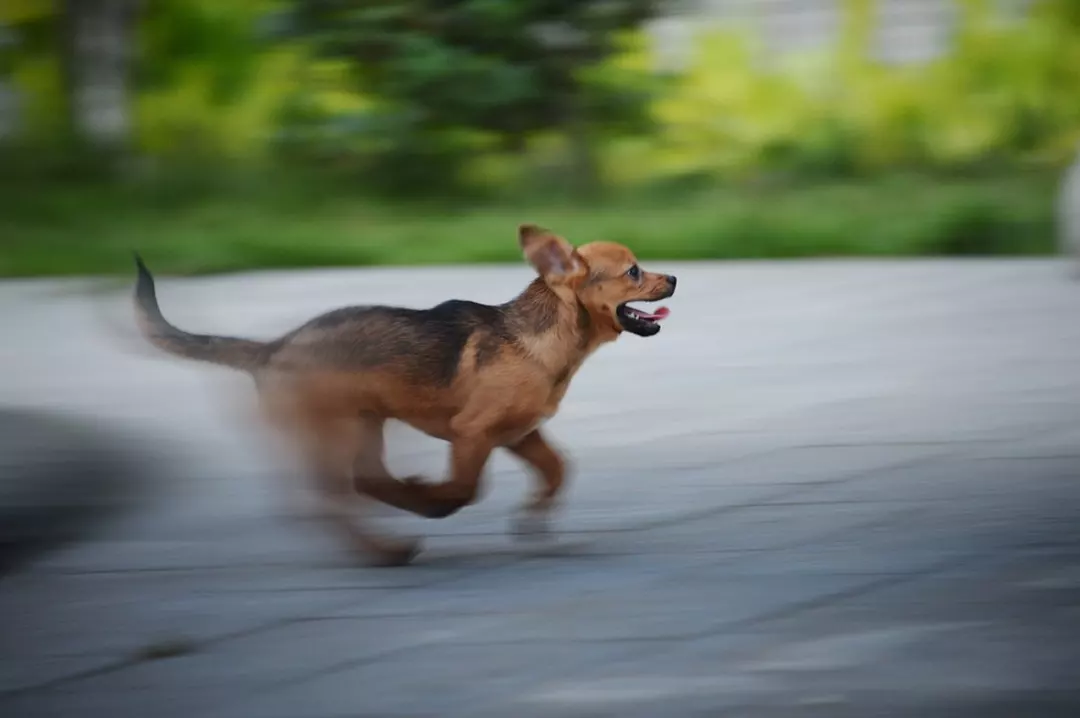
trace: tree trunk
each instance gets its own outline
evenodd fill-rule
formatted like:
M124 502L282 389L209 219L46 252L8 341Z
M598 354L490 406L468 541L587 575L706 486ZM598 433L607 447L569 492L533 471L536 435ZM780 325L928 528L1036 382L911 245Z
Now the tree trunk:
M0 78L0 146L14 140L19 128L19 97L13 85Z
M13 82L4 74L0 74L0 146L13 140L19 128L19 97ZM0 22L0 52L7 50L9 45L14 45L16 41L14 31Z
M78 140L93 149L117 150L129 144L131 132L129 100L129 77L134 48L134 25L137 0L64 0L63 10L66 87L71 130Z
M564 105L564 129L567 139L573 187L581 196L592 197L599 193L602 181L600 167L593 141L588 115L583 102L580 89L575 88L566 94Z

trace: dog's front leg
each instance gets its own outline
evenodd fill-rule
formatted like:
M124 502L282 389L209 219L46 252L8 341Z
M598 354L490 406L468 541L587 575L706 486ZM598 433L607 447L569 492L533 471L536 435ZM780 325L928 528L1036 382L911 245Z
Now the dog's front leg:
M515 445L507 447L509 451L531 466L539 481L539 485L530 497L519 510L513 521L511 531L513 535L520 537L542 536L549 533L548 519L565 484L566 465L564 460L546 440L538 429L531 432Z
M442 483L428 484L417 481L411 481L407 484L420 494L425 516L429 518L443 518L453 514L475 501L478 495L483 471L494 447L493 443L485 437L466 437L459 438L452 442L451 455L450 477Z

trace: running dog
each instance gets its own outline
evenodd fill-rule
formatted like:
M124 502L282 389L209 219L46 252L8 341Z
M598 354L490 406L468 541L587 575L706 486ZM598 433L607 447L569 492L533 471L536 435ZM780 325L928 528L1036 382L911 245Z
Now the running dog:
M454 299L425 310L377 305L331 310L276 340L265 342L188 333L167 322L159 309L152 275L138 256L135 301L140 332L155 346L174 355L231 367L252 375L267 419L299 445L321 500L322 515L369 563L402 566L419 552L419 540L379 536L353 518L348 508L356 497L367 497L427 518L447 517L477 500L484 467L494 449L503 447L532 467L538 479L534 493L520 509L518 528L542 530L565 485L565 461L549 444L539 427L555 414L575 373L597 348L627 332L646 338L656 335L669 310L646 311L630 303L659 301L675 294L676 277L643 270L630 249L612 242L593 242L574 248L567 240L540 226L525 224L518 228L519 247L538 275L517 298L496 306ZM398 481L384 466L383 426L387 420L398 420L452 445L448 479L435 484L415 476Z

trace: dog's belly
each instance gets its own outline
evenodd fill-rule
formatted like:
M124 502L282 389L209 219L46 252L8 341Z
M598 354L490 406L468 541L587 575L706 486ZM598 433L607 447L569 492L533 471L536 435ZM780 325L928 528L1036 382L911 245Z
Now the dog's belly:
M542 426L546 421L548 417L542 417L534 421L519 428L507 432L498 439L497 445L501 447L507 447L516 445L529 434Z
M516 417L508 420L500 426L494 428L492 439L494 444L501 447L514 446L530 433L541 427L554 413L553 411L526 417ZM451 417L438 417L413 415L391 417L431 437L450 442L454 441L455 435L451 425Z
M532 420L515 424L497 432L494 443L498 446L503 447L514 446L530 433L541 427L550 417L546 416L541 416ZM419 418L399 418L399 420L418 431L431 437L445 441L452 442L454 438L449 422Z
M448 421L440 419L434 419L422 417L402 417L398 419L414 429L431 437L445 441L452 441L452 434Z

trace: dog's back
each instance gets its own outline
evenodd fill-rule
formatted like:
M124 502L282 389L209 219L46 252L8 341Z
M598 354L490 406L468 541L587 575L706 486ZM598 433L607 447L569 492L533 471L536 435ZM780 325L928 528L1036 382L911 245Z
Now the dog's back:
M469 338L491 346L512 342L504 313L500 308L462 300L452 300L429 309L416 309L382 306L347 307L332 311L315 318L273 343L266 362L267 368L277 370L301 369L349 371L391 371L414 382L443 387L450 385L457 372Z

